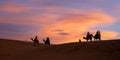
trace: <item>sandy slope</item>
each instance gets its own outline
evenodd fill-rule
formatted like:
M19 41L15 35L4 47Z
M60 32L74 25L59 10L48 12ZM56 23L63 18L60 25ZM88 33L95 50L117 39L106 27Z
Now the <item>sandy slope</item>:
M40 44L40 45L36 47L31 43L26 42L14 41L0 39L0 60L120 60L120 40L109 41L95 42L84 42L80 44L78 43L73 43L58 45L46 46L42 44Z

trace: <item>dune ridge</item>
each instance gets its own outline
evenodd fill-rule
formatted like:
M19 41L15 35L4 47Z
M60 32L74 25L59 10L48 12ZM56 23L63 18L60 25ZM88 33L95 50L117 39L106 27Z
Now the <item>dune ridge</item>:
M41 44L38 46L33 46L33 43L30 42L18 41L6 39L0 39L0 60L119 60L120 58L120 40L118 39L111 40L98 42L97 41L95 42L84 42L80 43L76 42L72 43L68 43L64 44L56 45L47 46L43 44Z

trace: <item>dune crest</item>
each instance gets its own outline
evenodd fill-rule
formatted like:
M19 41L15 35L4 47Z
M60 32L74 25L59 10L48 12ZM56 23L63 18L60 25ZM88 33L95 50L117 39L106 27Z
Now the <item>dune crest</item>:
M33 46L33 44L29 42L15 41L4 39L0 39L0 60L119 60L120 58L120 42L119 38L118 40L100 41L102 42L88 42L76 43L78 42L74 43L70 43L58 45L45 46L44 44L40 44L39 46Z

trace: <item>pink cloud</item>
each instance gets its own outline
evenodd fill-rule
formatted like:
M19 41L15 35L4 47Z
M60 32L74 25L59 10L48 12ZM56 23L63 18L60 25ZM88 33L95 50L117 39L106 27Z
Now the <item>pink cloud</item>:
M30 6L26 4L20 4L14 3L8 2L10 3L5 3L1 4L0 8L0 12L1 11L12 13L16 13L27 12L29 13L39 11L49 11L58 10L58 7L52 6L46 6L36 7Z
M27 6L23 5L20 5L16 3L4 3L6 4L2 4L0 7L1 8L0 11L10 12L14 13L23 12L29 11L31 8Z

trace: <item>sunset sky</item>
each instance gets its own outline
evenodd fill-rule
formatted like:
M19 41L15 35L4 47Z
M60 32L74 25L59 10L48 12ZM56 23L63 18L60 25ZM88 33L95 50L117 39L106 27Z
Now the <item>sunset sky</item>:
M36 35L40 38L38 38L40 41L41 43L43 38L44 40L46 37L50 37L51 41L51 43L56 44L62 43L75 42L79 40L77 39L84 37L82 36L86 36L86 34L88 31L92 33L94 35L98 29L99 30L101 31L102 39L119 39L120 37L120 0L0 0L0 38L15 39L24 41L27 40L27 41L31 41L30 39L31 37L35 37ZM82 41L84 41L83 39Z

